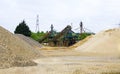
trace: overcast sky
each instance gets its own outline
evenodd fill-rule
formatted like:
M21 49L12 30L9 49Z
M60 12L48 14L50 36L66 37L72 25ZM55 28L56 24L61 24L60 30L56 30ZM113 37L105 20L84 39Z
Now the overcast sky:
M1 26L7 29L12 32L14 32L15 29L18 24L23 20L25 20L27 24L33 32L34 30L35 32L36 24L36 15L39 14L39 19L40 31L45 31L50 30L50 25L53 24L56 31L60 31L66 26L71 24L72 23L73 30L77 32L79 32L79 30L74 30L79 27L80 20L81 21L83 21L83 24L85 28L89 29L94 32L99 32L99 31L111 28L117 27L120 22L120 0L0 0L0 26Z

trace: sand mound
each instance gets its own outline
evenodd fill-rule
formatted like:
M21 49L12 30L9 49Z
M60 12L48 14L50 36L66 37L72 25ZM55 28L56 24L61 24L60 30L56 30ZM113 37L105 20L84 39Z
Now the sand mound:
M15 36L13 36L15 35L11 33L0 26L0 58L1 56L0 61L0 68L4 68L14 66L24 66L29 65L27 66L31 65L35 65L35 63L29 60L36 58L40 56L39 53L39 52L40 51L36 50L27 43L21 39Z
M41 45L40 44L40 43L36 41L29 37L27 37L21 34L15 34L15 35L23 40L35 48L37 47L41 48L43 46Z
M106 53L115 54L120 54L120 28L115 28L117 29L112 29L104 31L101 32L95 35L86 42L80 46L75 49L78 50L82 52L91 52L100 53L104 53L108 54Z
M92 38L93 35L91 35L82 40L78 42L71 46L69 47L71 48L75 48L83 44L91 38Z

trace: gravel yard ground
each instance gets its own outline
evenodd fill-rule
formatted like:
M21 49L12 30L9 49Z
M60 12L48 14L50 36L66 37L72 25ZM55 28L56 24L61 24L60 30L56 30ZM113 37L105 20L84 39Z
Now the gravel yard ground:
M21 67L14 67L6 69L0 69L0 74L101 74L113 72L111 73L115 74L113 73L117 73L119 74L120 72L120 59L115 57L110 57L106 56L108 57L99 56L95 57L97 56L90 56L92 57L86 56L60 56L60 52L58 50L59 56L55 57L55 55L53 56L49 56L33 60L38 64L37 66Z

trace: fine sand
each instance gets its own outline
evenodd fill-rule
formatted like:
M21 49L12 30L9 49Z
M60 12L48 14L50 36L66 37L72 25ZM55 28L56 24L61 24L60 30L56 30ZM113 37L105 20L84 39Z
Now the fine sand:
M120 28L114 28L116 29L112 29L104 31L103 31L93 36L91 37L93 38L91 38L84 43L79 46L76 48L74 49L80 52L86 52L99 53L108 55L108 54L112 55L116 55L120 56Z
M16 36L23 40L34 48L41 48L43 46L38 42L29 37L27 37L21 34L15 34L15 36Z
M35 63L31 61L31 60L36 58L40 56L40 54L38 50L36 50L30 45L23 40L15 36L13 36L15 35L11 33L5 29L0 26L0 68L5 68L17 66L27 66L36 65Z

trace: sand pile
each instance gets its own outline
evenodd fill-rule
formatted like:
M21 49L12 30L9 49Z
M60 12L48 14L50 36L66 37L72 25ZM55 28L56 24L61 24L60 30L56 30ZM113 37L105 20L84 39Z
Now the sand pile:
M91 52L98 53L113 54L120 54L120 28L115 28L117 29L112 29L104 31L101 32L95 35L83 44L76 48L75 49L80 51L83 52Z
M69 47L70 48L75 48L83 44L89 40L91 38L92 38L93 35L91 35L82 40Z
M15 35L23 40L33 47L36 48L37 47L41 48L43 46L41 45L40 44L40 43L36 41L29 37L27 37L21 34L15 34Z
M13 36L15 35L11 33L0 26L0 68L5 68L15 66L24 66L35 65L35 63L31 61L31 60L40 56L39 53L39 52L40 51L36 50L27 43L21 39L15 36Z

